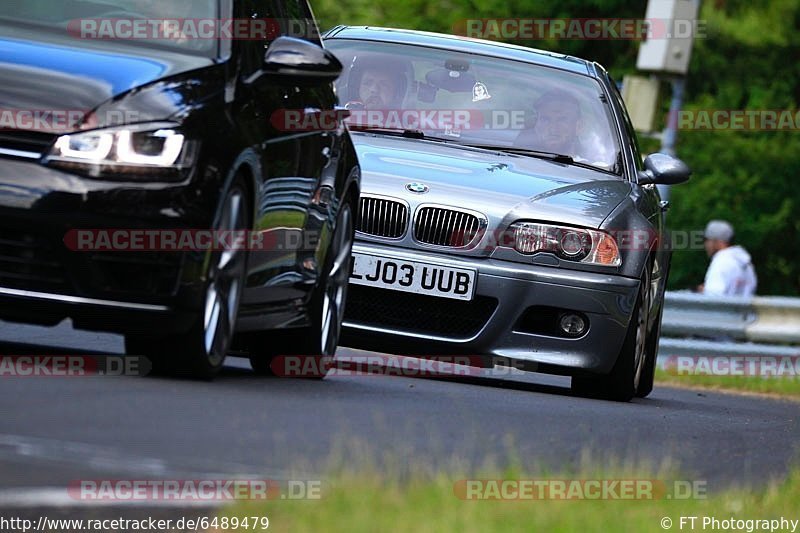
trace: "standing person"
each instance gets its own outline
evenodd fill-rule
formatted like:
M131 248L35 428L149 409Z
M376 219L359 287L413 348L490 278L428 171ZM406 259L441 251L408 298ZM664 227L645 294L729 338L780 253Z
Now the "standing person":
M733 296L750 297L754 295L757 287L757 277L749 253L742 247L738 245L733 245L734 230L730 223L720 220L711 220L705 229L704 240L705 249L711 261L706 274L704 285L700 286L700 291L707 295L720 296Z

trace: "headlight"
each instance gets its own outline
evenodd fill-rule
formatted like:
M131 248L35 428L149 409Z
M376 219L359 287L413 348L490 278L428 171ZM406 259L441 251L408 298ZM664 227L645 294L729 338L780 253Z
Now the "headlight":
M512 224L513 246L516 251L527 255L541 252L552 253L564 260L593 264L618 267L622 263L617 244L614 238L610 235L599 231L525 222Z
M95 178L128 179L137 181L182 180L194 164L197 152L197 143L186 139L173 123L151 123L118 128L114 128L63 135L57 139L44 161L48 165L78 172Z

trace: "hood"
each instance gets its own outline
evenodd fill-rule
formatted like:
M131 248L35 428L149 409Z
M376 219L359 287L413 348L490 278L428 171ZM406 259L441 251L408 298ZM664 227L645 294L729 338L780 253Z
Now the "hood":
M362 169L362 192L403 198L413 204L430 203L467 207L483 212L493 225L520 219L543 220L587 227L598 228L608 216L631 192L631 184L606 173L525 156L501 153L451 144L356 132L353 136ZM429 193L415 195L404 188L413 181L428 185Z
M40 40L32 32L24 38L0 37L0 110L69 111L71 115L92 110L101 104L133 89L173 75L213 65L213 59L139 46L81 41L75 38L56 40L51 35L43 35Z

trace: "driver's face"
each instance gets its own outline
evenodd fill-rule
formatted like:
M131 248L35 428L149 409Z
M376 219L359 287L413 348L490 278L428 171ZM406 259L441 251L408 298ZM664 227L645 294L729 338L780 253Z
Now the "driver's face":
M568 107L549 107L539 110L535 128L540 144L540 149L570 155L570 151L576 142L579 133L580 119L578 110Z
M365 107L369 109L375 109L386 108L395 100L397 91L396 81L394 76L388 73L380 72L365 72L362 78L359 89L359 96Z

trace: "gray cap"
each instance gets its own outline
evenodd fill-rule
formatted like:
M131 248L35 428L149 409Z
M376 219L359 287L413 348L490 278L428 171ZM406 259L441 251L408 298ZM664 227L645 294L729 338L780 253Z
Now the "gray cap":
M708 223L703 236L707 239L718 240L728 243L730 243L734 235L734 230L731 224L726 221L718 220L713 220Z

